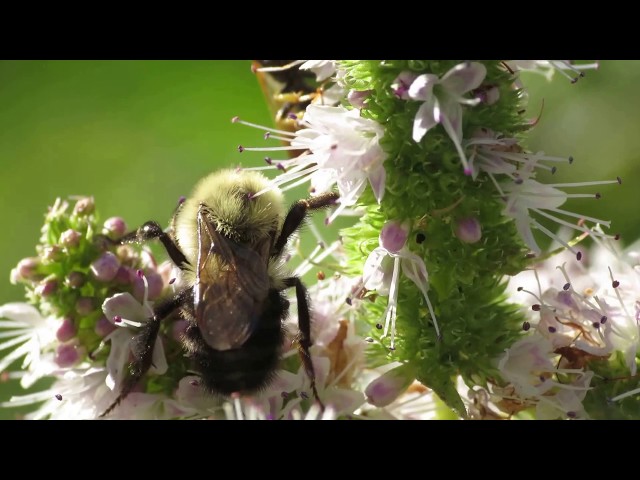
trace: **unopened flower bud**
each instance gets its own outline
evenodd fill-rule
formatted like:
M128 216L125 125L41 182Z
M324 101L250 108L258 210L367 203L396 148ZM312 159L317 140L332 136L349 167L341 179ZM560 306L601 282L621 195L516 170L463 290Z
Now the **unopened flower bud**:
M127 227L125 221L120 217L111 217L104 222L103 231L104 234L113 239L118 239L122 237L127 231Z
M108 282L114 279L120 267L120 263L117 257L112 252L104 252L100 257L91 264L91 272L97 280L104 282Z
M474 91L473 92L475 98L479 99L481 103L488 105L493 105L498 101L500 97L500 93L499 88L495 85L484 85Z
M63 368L70 367L77 363L80 359L84 352L83 348L73 344L64 344L58 346L55 355L54 360L57 365Z
M112 332L117 328L114 324L107 319L103 314L97 321L94 328L95 333L101 337L105 337Z
M479 241L482 236L481 226L477 218L473 217L469 217L456 220L455 229L455 236L463 242L471 244Z
M60 246L56 245L51 245L53 246L48 246L43 248L42 253L42 258L49 262L55 262L61 260L63 256L63 252Z
M68 229L61 233L59 241L62 246L69 248L73 248L78 246L82 235L77 231L72 229Z
M146 270L144 273L148 286L148 300L152 300L160 296L164 285L162 277L154 271ZM135 270L131 270L131 282L133 285L133 296L142 302L144 295L145 288L144 281L140 275L139 276Z
M35 294L44 298L52 296L56 292L58 288L58 284L57 280L53 279L48 279L50 280L45 280L38 285L35 289Z
M65 283L70 287L74 289L80 288L85 284L86 280L86 275L80 272L76 271L71 271L67 277Z
M369 96L371 94L371 90L360 91L354 90L350 90L347 96L348 101L356 108L362 108L366 105L366 100Z
M379 240L380 245L391 253L396 253L405 246L408 236L409 230L408 225L393 221L388 221L383 227L380 233Z
M418 75L412 72L408 71L404 71L398 75L394 81L391 85L391 88L393 92L398 98L407 100L410 99L408 92L411 85L418 76Z
M177 342L181 342L189 324L186 320L180 319L173 323L171 330L171 337Z
M411 368L407 364L403 364L390 370L370 383L365 390L365 394L369 403L377 407L383 407L390 404L403 393L404 393L414 380L414 376Z
M16 270L16 274L18 279L28 280L33 278L40 264L40 259L36 257L28 257L19 261Z
M73 210L73 214L77 216L84 216L89 215L95 211L95 205L93 197L83 197L77 201L75 205Z
M72 318L68 316L64 317L60 326L56 332L57 339L61 342L66 342L72 339L77 333L77 328Z
M87 297L81 297L76 301L75 308L76 312L80 315L88 315L94 311L95 307L93 298Z
M128 267L124 266L120 266L116 275L113 280L117 283L123 285L129 284L132 280L134 278L132 273L132 269Z
M129 245L121 245L116 248L116 254L122 263L127 263L135 261L137 258L137 254L133 248Z

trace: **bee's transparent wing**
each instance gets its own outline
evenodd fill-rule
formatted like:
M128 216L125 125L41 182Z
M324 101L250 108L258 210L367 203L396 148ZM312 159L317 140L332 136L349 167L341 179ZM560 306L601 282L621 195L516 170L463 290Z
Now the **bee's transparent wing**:
M215 350L227 350L239 348L247 341L259 323L269 291L269 279L267 269L267 259L254 249L238 244L220 234L209 221L201 208L198 213L198 236L199 246L194 295L194 306L197 325L205 342Z

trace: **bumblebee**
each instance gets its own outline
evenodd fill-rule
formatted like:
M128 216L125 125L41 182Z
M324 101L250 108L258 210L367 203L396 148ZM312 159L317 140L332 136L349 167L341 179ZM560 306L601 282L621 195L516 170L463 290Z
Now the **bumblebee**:
M268 188L269 180L259 172L243 170L222 170L203 178L195 187L191 196L178 206L167 233L153 220L119 239L118 244L139 243L159 239L173 263L181 269L183 276L181 291L156 305L153 318L139 330L134 339L132 351L134 355L118 398L101 416L107 415L123 400L151 366L152 353L162 321L177 311L189 322L182 341L186 354L192 361L194 370L201 378L201 384L210 394L255 393L266 387L274 378L280 359L280 351L284 336L283 321L288 317L289 303L284 294L285 289L294 288L297 301L299 333L297 339L300 357L316 400L322 405L315 384L315 374L309 351L311 344L311 316L307 291L300 278L287 275L283 268L282 256L288 240L299 228L310 212L331 206L338 200L339 194L331 192L295 202L286 213L281 190L273 188L258 196L256 194Z

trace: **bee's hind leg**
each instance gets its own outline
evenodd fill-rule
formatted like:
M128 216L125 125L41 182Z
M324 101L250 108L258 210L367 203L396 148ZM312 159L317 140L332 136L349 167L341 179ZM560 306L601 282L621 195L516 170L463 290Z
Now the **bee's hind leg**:
M99 417L103 417L107 415L125 399L145 373L147 372L152 365L153 353L161 322L172 313L186 301L191 299L193 290L189 288L160 303L156 308L154 315L146 324L141 327L133 337L131 345L131 351L133 358L128 367L129 372L123 381L119 395L116 399Z

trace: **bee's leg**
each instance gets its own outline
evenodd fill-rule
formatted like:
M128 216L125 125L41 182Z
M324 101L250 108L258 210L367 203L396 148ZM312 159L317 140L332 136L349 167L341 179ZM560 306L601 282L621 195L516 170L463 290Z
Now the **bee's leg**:
M193 294L191 287L162 302L156 308L153 317L143 326L137 331L132 340L131 348L133 359L129 365L129 373L123 381L119 395L116 399L99 417L103 417L109 414L121 401L125 399L137 383L152 365L152 359L154 347L158 334L161 321L172 313L182 304L186 301L190 300Z
M281 254L290 236L299 228L309 212L315 210L326 208L334 204L339 198L338 192L328 192L318 196L303 200L299 200L292 205L284 221L280 235L274 245L273 257Z
M298 347L300 356L307 375L310 379L312 391L315 398L324 410L324 405L319 397L316 386L315 376L315 372L310 353L311 341L311 322L308 296L306 288L298 277L291 277L284 280L287 287L295 287L298 309L298 322L299 328Z
M133 243L143 243L158 238L166 249L167 253L171 259L179 268L183 269L185 265L190 265L184 255L169 235L163 231L159 224L154 221L148 221L136 230L125 235L116 242L120 244Z

